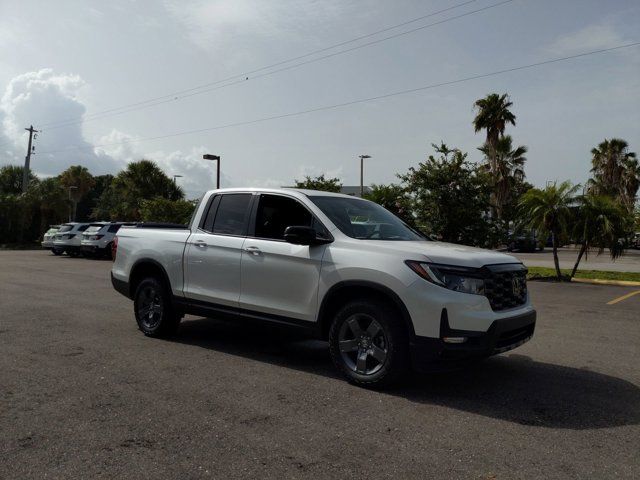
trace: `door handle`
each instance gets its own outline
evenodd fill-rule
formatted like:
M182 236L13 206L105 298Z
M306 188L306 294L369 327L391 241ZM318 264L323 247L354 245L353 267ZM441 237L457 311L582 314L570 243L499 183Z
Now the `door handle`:
M250 247L245 247L244 250L246 252L255 255L259 255L261 254L261 250L257 247L253 246L248 246Z
M201 240L198 240L194 242L194 244L196 247L205 248L207 247L207 243L205 241Z

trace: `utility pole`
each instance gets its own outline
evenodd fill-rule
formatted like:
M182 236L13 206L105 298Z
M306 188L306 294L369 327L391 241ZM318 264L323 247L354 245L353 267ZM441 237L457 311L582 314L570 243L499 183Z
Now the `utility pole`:
M29 137L27 154L25 158L25 164L23 172L22 193L26 193L28 188L30 166L30 162L32 151L32 142L34 133L37 133L38 131L34 129L32 125L28 128L25 128L25 130L29 131Z

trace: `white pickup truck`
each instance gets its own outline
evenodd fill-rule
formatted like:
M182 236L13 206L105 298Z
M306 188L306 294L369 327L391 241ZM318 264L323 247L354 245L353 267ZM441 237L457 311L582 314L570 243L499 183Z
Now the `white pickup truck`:
M497 252L428 240L378 204L358 198L325 192L289 189L223 189L207 192L200 201L189 226L168 228L121 228L117 234L116 253L111 275L114 288L134 301L134 313L140 330L149 337L174 334L184 314L247 321L259 321L298 329L328 341L334 364L351 382L362 385L386 385L401 378L411 367L418 370L438 368L511 350L532 338L536 317L527 289L525 267L514 257Z

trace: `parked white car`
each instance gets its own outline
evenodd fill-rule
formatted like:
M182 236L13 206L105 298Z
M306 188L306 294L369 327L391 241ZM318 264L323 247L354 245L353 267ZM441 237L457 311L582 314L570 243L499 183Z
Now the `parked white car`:
M207 192L198 206L189 226L166 228L122 228L117 234L116 257L112 270L113 288L134 300L134 313L140 330L147 336L169 335L175 332L184 313L248 322L258 321L294 328L328 341L335 367L352 382L362 385L384 385L399 379L411 366L418 370L427 370L471 359L479 359L516 348L532 338L537 317L527 290L525 266L516 258L498 252L433 241L416 232L380 205L363 199L319 191L284 189L224 189Z
M60 226L60 228L56 233L54 241L54 248L62 253L66 253L70 256L76 257L81 255L81 234L92 224L88 223L69 222Z
M81 250L84 255L88 257L111 257L112 244L119 229L125 225L134 227L135 223L119 222L99 223L93 223L82 233Z
M50 250L53 250L54 246L54 241L56 233L60 227L60 225L50 225L50 228L44 233L42 242L41 243L42 248Z

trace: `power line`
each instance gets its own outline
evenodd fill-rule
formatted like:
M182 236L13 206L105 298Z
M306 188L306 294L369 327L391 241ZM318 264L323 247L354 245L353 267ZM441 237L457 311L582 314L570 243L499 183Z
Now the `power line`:
M150 141L228 128L253 124L312 113L340 108L348 106L422 91L426 90L475 80L560 62L640 45L640 42L626 44L543 61L471 76L449 81L431 84L423 86L355 100L293 112L265 117L257 119L180 132L160 136L148 137L86 147L72 146L63 150L40 152L40 154L50 154L66 152L72 149L83 150Z
M119 107L94 113L83 118L68 119L41 125L41 128L55 129L119 115L199 95L278 73L363 48L445 23L513 2L515 0L506 0L432 23L401 32L346 49L267 72L255 75L253 74L295 61L379 34L459 7L467 5L478 0L469 0L460 4L426 15L374 32L302 55L217 81L184 90Z

